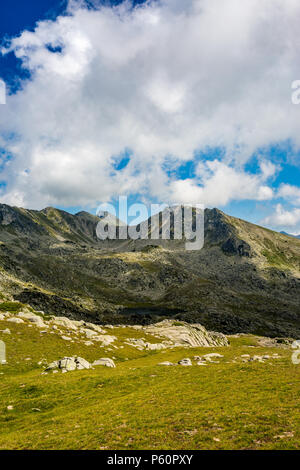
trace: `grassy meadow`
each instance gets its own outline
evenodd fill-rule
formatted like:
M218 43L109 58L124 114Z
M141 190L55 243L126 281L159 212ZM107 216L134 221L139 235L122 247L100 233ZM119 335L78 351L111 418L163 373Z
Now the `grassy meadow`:
M110 334L117 336L116 347L84 346L80 341L66 342L57 334L44 333L32 326L1 321L0 339L5 341L7 348L7 365L0 365L0 449L171 449L300 449L300 416L298 412L300 401L300 366L291 363L291 349L258 347L257 336L230 337L230 346L222 348L177 348L159 351L140 351L124 343L125 339L131 337L138 338L145 333L128 328L115 328ZM42 375L46 364L61 357L79 355L91 362L102 357L113 357L117 368L98 367L88 370ZM176 362L183 358L205 354L215 351L225 356L218 362L199 367L193 360L193 367L169 367L158 365L162 361ZM272 355L277 352L280 357L263 362L242 362L242 355ZM10 328L11 335L2 333L5 328Z

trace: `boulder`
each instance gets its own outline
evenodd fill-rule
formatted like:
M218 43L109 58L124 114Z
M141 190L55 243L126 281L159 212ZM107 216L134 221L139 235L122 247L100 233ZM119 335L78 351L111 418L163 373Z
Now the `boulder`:
M106 333L104 329L100 326L92 323L85 323L86 326L90 329L94 330L99 333L104 334Z
M31 322L35 324L38 328L48 328L48 327L40 316L33 314L35 313L20 312L17 316L23 319L26 319Z
M53 362L48 365L46 370L51 370L59 368L59 361L55 361Z
M219 362L217 361L213 361L213 359L219 358L223 358L224 356L220 354L216 353L209 353L211 354L207 354L203 356L204 360L210 362Z
M146 349L149 350L159 350L167 348L165 347L167 346L162 343L151 343L147 342L146 345Z
M84 334L88 339L92 339L93 337L97 336L97 332L87 328L80 328L80 333Z
M115 336L105 335L97 335L92 337L93 341L101 342L102 343L101 346L108 346L112 343L117 339Z
M109 358L102 358L93 362L93 366L104 366L108 367L115 368L116 366L113 360Z
M144 327L145 332L154 336L163 337L171 341L175 346L196 347L205 347L228 346L228 341L225 335L207 331L201 324L190 324L183 322L177 322L173 320L163 320L161 322Z
M275 348L273 347L283 348L287 349L291 347L294 341L290 338L275 338L261 337L259 338L258 339L258 345L264 347L268 347Z
M68 357L61 359L59 362L59 367L60 369L64 369L68 371L71 371L76 370L77 366L75 359L76 358L69 357Z
M92 368L91 364L86 360L85 359L80 357L76 357L75 359L76 365L78 370L88 369Z
M263 356L255 355L249 360L258 362L263 363L265 362L263 358Z
M62 339L66 341L72 341L72 338L70 337L65 336L61 336Z
M92 368L91 364L87 361L84 359L80 357L63 357L65 358L53 362L47 366L46 371L59 369L63 372L65 372L77 370L88 369Z
M52 319L52 323L59 326L63 326L64 327L72 330L76 330L78 329L74 321L73 321L66 317L55 317Z
M85 325L85 322L82 320L71 320L67 319L72 322L72 325L76 327L77 328L78 328Z
M18 324L24 323L24 321L20 318L14 317L10 317L12 318L8 318L7 321L10 322Z
M191 359L187 358L185 358L181 360L177 363L180 365L185 366L192 366L192 364Z

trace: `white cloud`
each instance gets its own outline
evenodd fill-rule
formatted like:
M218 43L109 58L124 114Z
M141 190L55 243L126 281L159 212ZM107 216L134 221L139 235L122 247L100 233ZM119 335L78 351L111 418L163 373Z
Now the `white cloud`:
M279 188L277 195L279 197L288 200L291 204L296 205L300 205L300 188L292 185L286 184L282 184Z
M296 208L291 210L285 210L281 204L277 204L276 208L275 213L267 217L263 221L263 223L269 225L273 227L296 227L300 222L300 209Z
M179 112L183 109L184 105L185 93L184 85L173 83L165 77L159 77L153 79L146 90L146 94L152 102L156 105L158 109L166 113L174 113Z
M195 203L199 202L203 203L207 206L216 206L221 207L233 200L250 200L263 201L272 199L274 195L273 190L265 183L276 170L274 165L272 173L270 166L264 162L261 165L261 172L254 175L241 170L236 169L217 160L200 163L197 168L197 178L191 179L173 181L170 186L173 201L181 201L187 203Z
M94 205L117 194L136 191L163 199L188 197L206 200L208 204L217 205L236 199L266 200L272 198L273 192L268 181L277 169L267 160L261 166L261 172L255 176L245 172L243 166L256 149L290 137L296 146L300 146L299 121L300 108L291 104L291 83L299 74L298 36L300 5L298 0L187 0L163 0L132 9L128 2L117 8L101 8L97 11L85 9L82 2L71 1L68 16L38 23L34 32L25 31L20 37L13 39L9 47L32 73L32 77L15 96L10 96L5 107L0 108L1 144L13 155L1 177L8 183L1 201L35 207L49 205ZM222 162L204 162L205 175L199 166L198 180L170 181L161 167L171 155L176 163L193 158L195 151L208 146L224 147L226 151ZM119 172L113 170L113 158L127 148L133 150L129 166ZM19 137L13 141L3 138L13 133ZM62 47L62 53L51 52L51 48Z

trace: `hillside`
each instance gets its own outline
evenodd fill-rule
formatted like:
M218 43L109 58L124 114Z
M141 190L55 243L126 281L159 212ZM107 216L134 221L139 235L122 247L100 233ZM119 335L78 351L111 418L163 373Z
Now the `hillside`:
M291 237L300 239L300 235L293 235L283 231L279 233L289 236L290 237Z
M183 245L174 240L155 243L150 240L124 241L118 240L103 242L97 239L95 229L99 219L85 212L74 215L52 208L35 211L0 205L0 291L10 299L24 303L49 314L62 315L75 319L85 319L100 324L108 323L147 324L169 317L193 323L200 323L209 329L226 333L246 332L276 337L300 337L300 240L286 236L229 216L216 209L205 211L205 245L201 251L185 251Z
M0 340L5 341L7 363L0 366L0 449L69 449L125 450L150 449L300 449L299 417L296 411L299 401L299 365L292 364L289 343L250 335L223 336L206 331L199 325L189 325L173 320L145 327L116 325L98 326L81 321L71 321L67 318L46 316L18 303L5 301L0 302ZM81 370L71 368L74 358L81 364Z

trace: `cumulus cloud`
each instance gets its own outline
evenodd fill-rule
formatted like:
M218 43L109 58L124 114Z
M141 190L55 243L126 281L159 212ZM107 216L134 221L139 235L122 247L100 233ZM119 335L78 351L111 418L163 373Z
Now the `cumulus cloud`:
M282 205L278 204L276 207L275 213L269 216L264 219L263 223L270 225L274 227L291 227L295 228L300 222L300 208L296 208L289 210L284 209Z
M218 160L214 160L198 164L197 171L197 178L173 181L170 185L173 200L180 201L180 196L184 203L196 203L200 201L209 206L224 206L232 200L252 200L261 201L273 199L274 194L272 188L266 184L267 180L276 173L276 166L268 162L261 162L261 172L254 175L230 166Z
M278 197L288 200L291 204L296 205L300 205L300 188L289 184L282 184L279 189L277 193Z
M134 9L128 0L118 7L85 8L85 2L72 0L69 4L68 15L38 23L34 32L25 31L11 41L4 52L13 51L31 75L17 94L10 96L0 113L0 144L10 157L4 166L1 179L6 182L1 199L8 203L40 208L46 205L92 205L120 194L139 193L148 197L181 201L186 198L213 205L225 204L233 199L269 200L274 195L270 182L275 170L270 162L264 161L257 176L246 173L244 166L255 151L274 142L291 139L296 147L300 147L299 109L291 104L291 83L298 75L298 37L300 6L298 0L172 0L150 1ZM195 152L208 146L225 148L224 157L220 160L199 162L196 178L192 180L174 180L165 173L166 162L178 163L194 159ZM130 161L122 170L116 170L115 162L126 150L130 150Z

